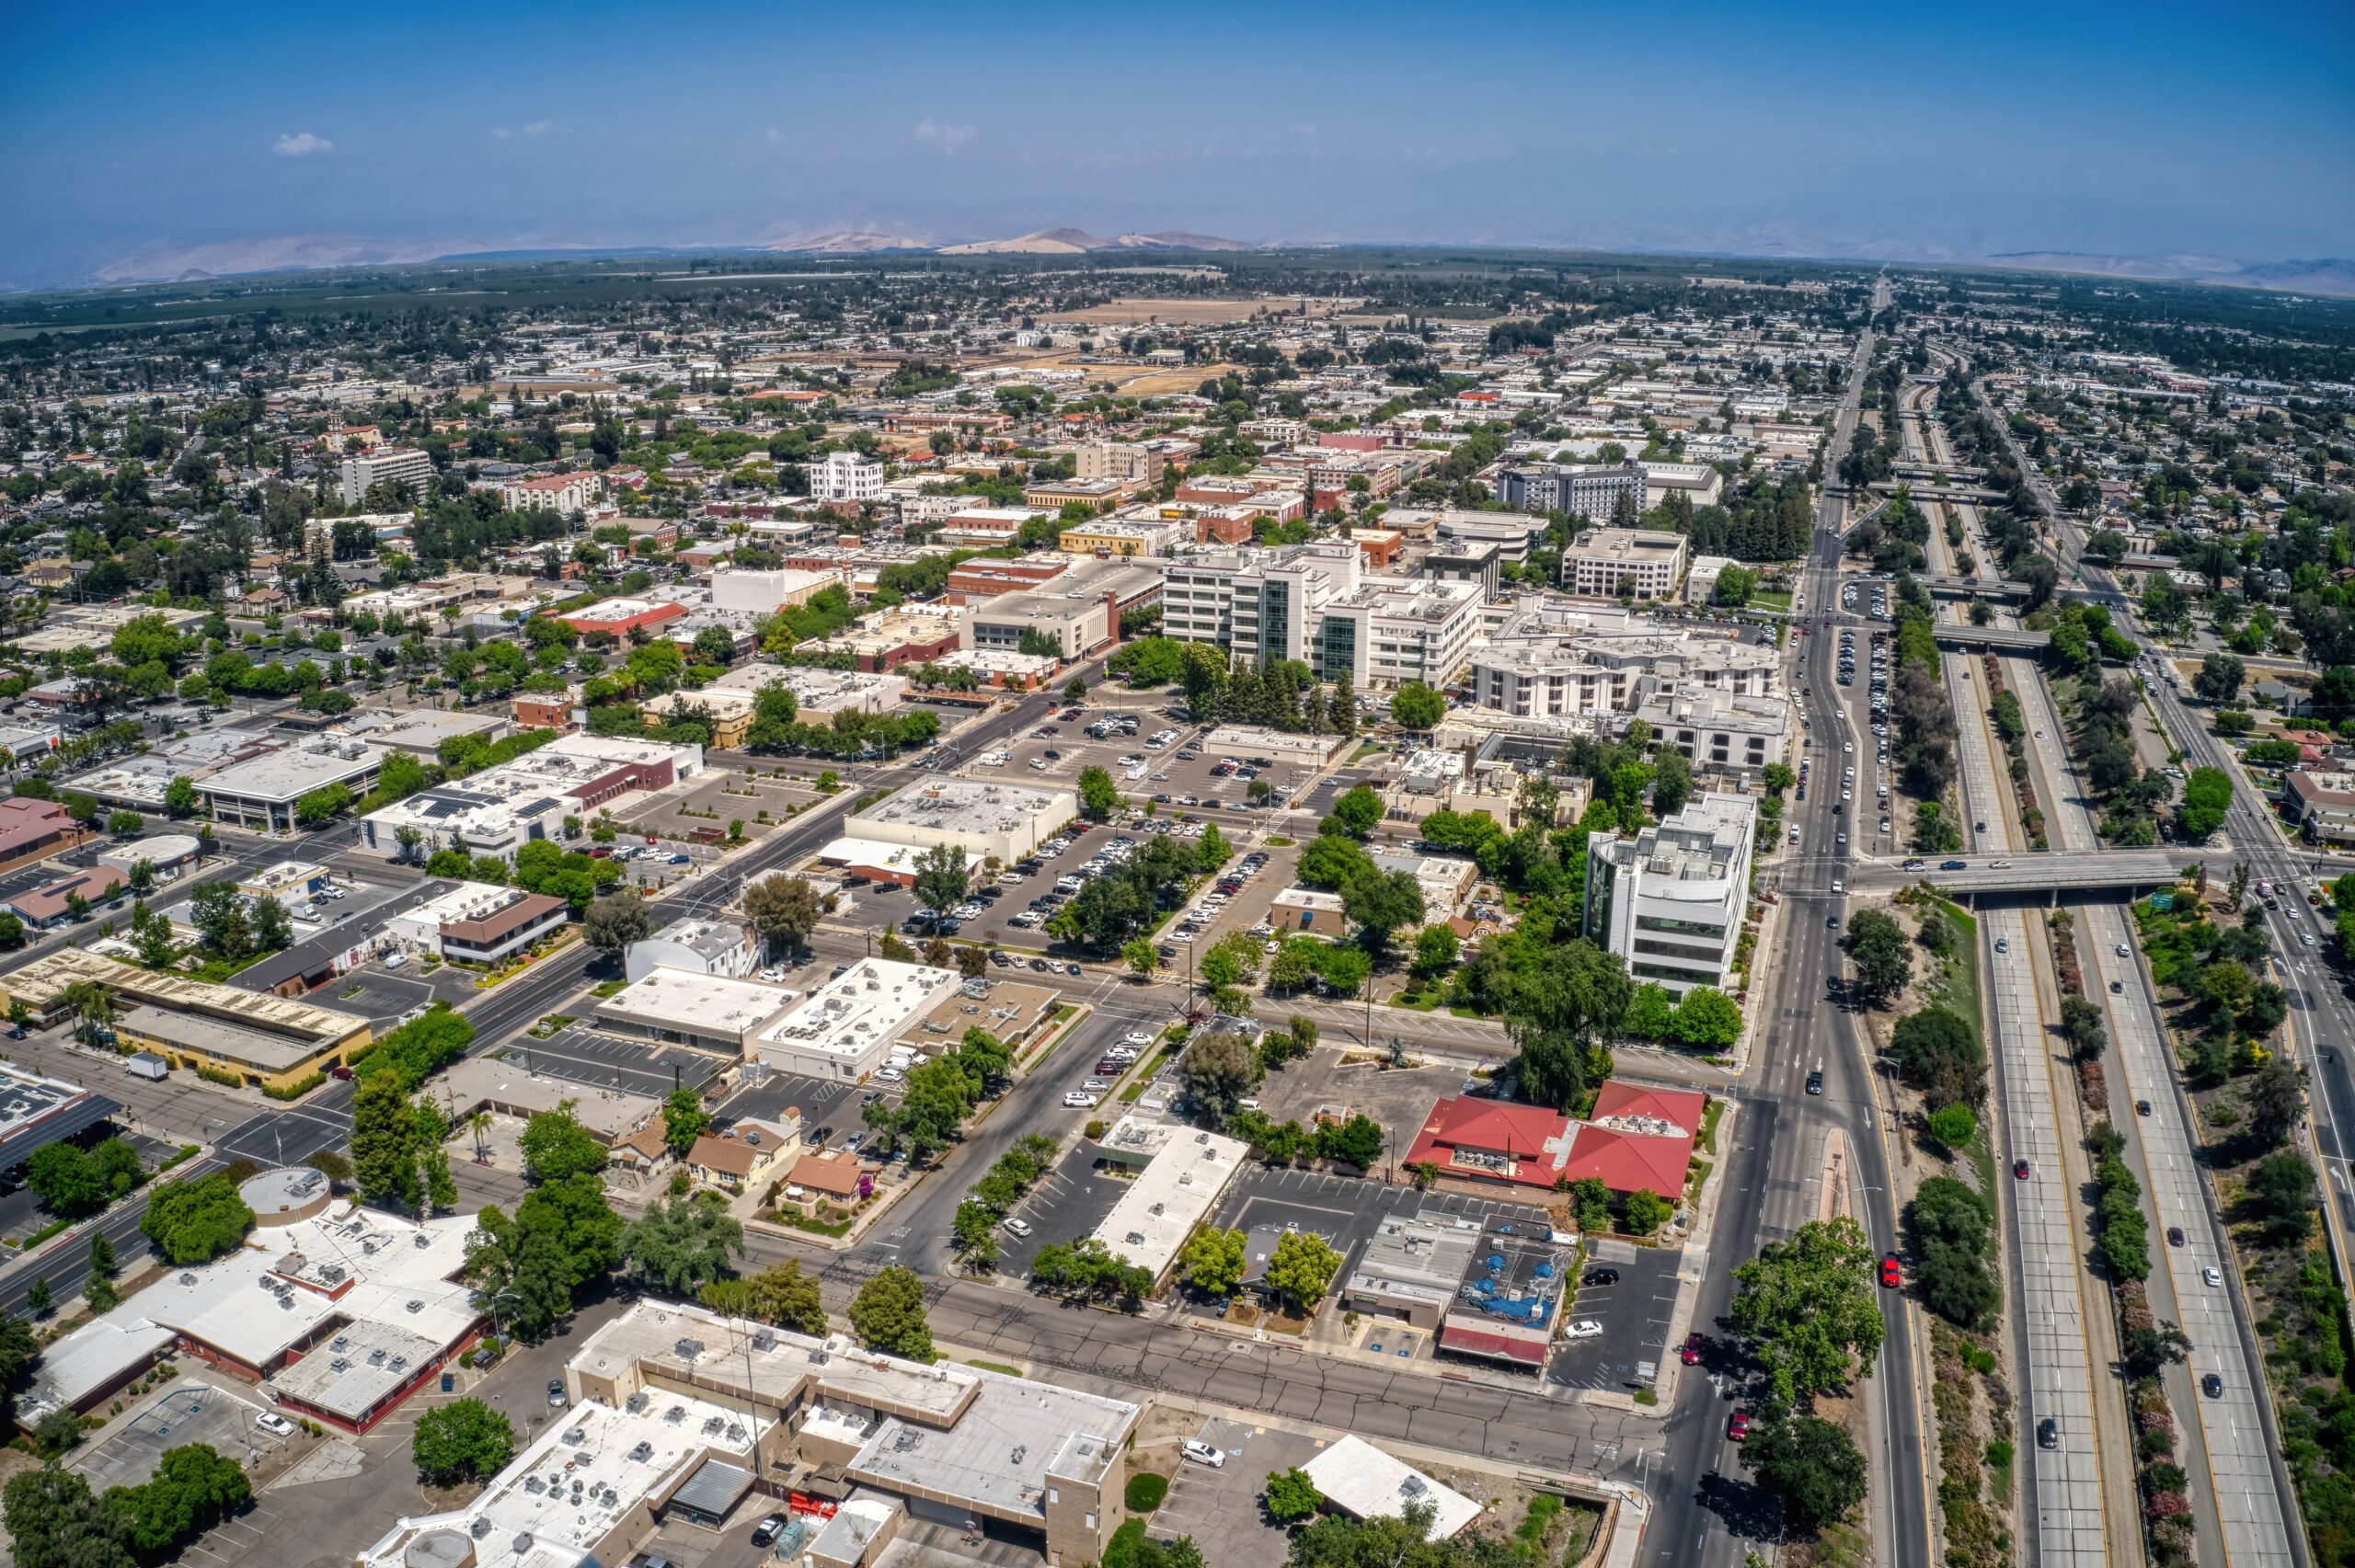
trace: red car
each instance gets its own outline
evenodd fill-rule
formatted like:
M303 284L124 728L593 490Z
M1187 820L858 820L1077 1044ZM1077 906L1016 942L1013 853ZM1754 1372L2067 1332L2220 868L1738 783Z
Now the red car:
M1749 1435L1750 1422L1747 1414L1737 1411L1729 1419L1728 1436L1730 1441L1744 1442Z
M1681 1356L1683 1364L1689 1366L1697 1364L1706 1342L1702 1334L1695 1333L1689 1335L1681 1349Z
M1901 1285L1901 1274L1900 1261L1893 1254L1885 1256L1880 1262L1879 1270L1880 1284L1883 1288L1895 1288Z

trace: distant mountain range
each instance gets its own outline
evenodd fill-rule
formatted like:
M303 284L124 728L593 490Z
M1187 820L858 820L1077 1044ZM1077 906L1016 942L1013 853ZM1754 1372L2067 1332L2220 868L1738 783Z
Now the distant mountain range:
M448 232L402 237L329 230L155 237L123 234L91 239L70 253L0 274L0 291L189 281L225 276L475 258L706 255L733 251L819 257L906 253L1054 257L1169 252L1235 252L1287 247L1294 242L1259 243L1189 231L1123 232L1108 237L1074 226L1049 227L1005 237L976 239L861 218L791 228L777 224L764 237L607 244L581 232L473 235ZM1908 255L1904 246L1855 235L1831 252L1757 232L1728 245L1692 246L1691 255L1864 259L2059 272L2131 280L2190 282L2337 295L2355 295L2355 259L2327 258L2253 262L2201 254L2029 251L1987 255ZM1568 240L1499 235L1468 237L1463 244L1563 244ZM1687 254L1686 246L1629 245L1630 249ZM1317 248L1351 243L1326 238Z
M2254 263L2201 255L2120 255L2062 252L2025 252L1989 256L1985 260L2004 267L2159 281L2189 281L2316 293L2355 294L2355 260L2338 258L2297 259Z

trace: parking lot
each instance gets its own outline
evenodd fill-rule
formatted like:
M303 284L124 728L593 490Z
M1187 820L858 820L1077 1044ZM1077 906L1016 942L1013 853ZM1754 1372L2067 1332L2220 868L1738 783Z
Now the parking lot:
M472 972L443 965L430 974L421 972L421 967L410 958L396 972L374 964L346 975L332 985L333 1001L326 1001L327 988L318 995L324 1005L367 1016L379 1034L408 1013L440 1000L456 1006L477 994Z
M544 1040L520 1035L501 1051L501 1059L525 1067L527 1072L660 1099L679 1086L701 1088L729 1067L727 1059L673 1044L601 1031L584 1024L574 1024Z
M789 820L792 815L824 798L813 789L770 774L757 777L731 768L714 768L692 785L643 799L618 818L642 833L657 833L667 839L693 838L714 831L723 836L731 822L741 821L744 840L754 840Z
M1189 1460L1178 1464L1163 1505L1148 1520L1148 1533L1158 1541L1190 1535L1201 1551L1203 1561L1225 1568L1273 1568L1286 1559L1291 1542L1289 1529L1270 1522L1259 1500L1269 1474L1304 1465L1323 1448L1317 1439L1295 1433L1222 1417L1207 1418L1195 1437L1226 1453L1226 1462L1215 1468Z
M207 1443L221 1454L245 1464L266 1445L276 1446L284 1440L262 1432L253 1424L265 1408L190 1377L155 1395L137 1415L114 1426L101 1441L77 1451L69 1467L87 1477L94 1490L102 1494L109 1487L140 1485L152 1477L165 1450L191 1443Z
M720 1125L745 1117L784 1123L788 1112L798 1111L805 1131L832 1127L835 1141L864 1127L863 1099L872 1093L885 1103L895 1101L900 1092L894 1085L877 1083L866 1085L767 1070L756 1080L749 1079L719 1106L714 1120Z
M1602 1325L1601 1335L1560 1344L1546 1371L1550 1381L1569 1387L1623 1391L1639 1383L1638 1363L1658 1363L1671 1351L1666 1341L1678 1292L1677 1274L1683 1261L1682 1249L1640 1248L1623 1242L1595 1242L1578 1290L1562 1310L1564 1323L1588 1319ZM1617 1271L1618 1282L1607 1286L1588 1284L1598 1270Z
M1024 1238L1000 1228L998 1273L1010 1278L1027 1277L1032 1260L1045 1244L1068 1242L1089 1234L1107 1217L1130 1185L1130 1178L1108 1174L1097 1169L1094 1144L1084 1142L1067 1152L1048 1174L1043 1176L1009 1217L1028 1226L1032 1233Z
M1362 1112L1384 1128L1390 1158L1402 1161L1439 1097L1464 1093L1465 1077L1460 1065L1389 1069L1374 1063L1341 1067L1340 1058L1355 1042L1335 1042L1269 1075L1257 1092L1263 1111L1277 1122L1298 1120L1305 1127L1321 1109L1345 1120L1349 1112Z
M1105 716L1101 709L1086 709L1076 719L1049 721L969 761L959 772L972 777L1075 790L1078 773L1088 765L1104 768L1133 808L1153 801L1164 816L1196 808L1257 816L1260 810L1251 800L1251 784L1266 783L1273 795L1289 798L1314 771L1309 763L1278 756L1257 757L1212 755L1202 747L1203 729L1156 711L1136 713L1137 727L1133 734L1114 733L1101 738L1088 735L1086 727ZM1220 772L1222 761L1244 764L1240 771Z
M1254 1164L1246 1166L1229 1188L1212 1221L1219 1228L1250 1230L1263 1226L1286 1227L1320 1235L1344 1257L1335 1278L1336 1288L1346 1282L1365 1245L1386 1218L1432 1211L1487 1222L1494 1219L1544 1227L1549 1224L1543 1209L1502 1199L1448 1193L1419 1192L1411 1186L1290 1168L1273 1168Z

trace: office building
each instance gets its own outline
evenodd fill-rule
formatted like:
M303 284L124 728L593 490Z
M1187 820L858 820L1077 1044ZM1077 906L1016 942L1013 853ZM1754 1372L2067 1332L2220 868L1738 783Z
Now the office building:
M1746 908L1754 844L1755 802L1743 795L1711 792L1631 840L1598 837L1590 841L1582 933L1625 960L1636 982L1657 981L1677 997L1697 986L1722 987L1730 972Z
M1634 708L1634 716L1650 726L1655 741L1680 750L1699 770L1753 774L1770 763L1786 761L1791 709L1783 697L1759 697L1703 689L1665 688L1649 691Z
M760 1027L752 1044L759 1059L773 1070L826 1081L858 1082L884 1065L893 1043L902 1033L959 990L963 980L956 971L882 959L860 959L844 974L819 986L789 1011Z
M1590 1116L1575 1125L1566 1173L1572 1182L1590 1178L1601 1181L1614 1196L1622 1199L1641 1189L1673 1202L1681 1201L1696 1138L1706 1112L1706 1097L1702 1092L1660 1089L1611 1080L1599 1086Z
M1165 454L1147 444L1107 441L1081 443L1074 452L1075 477L1081 480L1119 480L1140 487L1159 485L1166 464Z
M852 451L838 451L828 453L823 459L807 467L811 499L837 504L881 503L885 498L883 463Z
M1097 1226L1093 1235L1113 1255L1153 1275L1156 1287L1166 1278L1185 1242L1217 1206L1248 1153L1248 1146L1240 1140L1207 1131L1189 1129L1167 1140L1120 1194L1109 1213Z
M801 605L826 588L841 585L841 573L785 568L773 570L719 570L712 574L712 604L716 611L766 616L787 608Z
M1501 561L1518 566L1526 564L1531 550L1545 538L1547 524L1543 517L1514 511L1502 512L1452 509L1441 512L1435 521L1434 538L1442 552L1470 554L1493 547Z
M410 500L421 501L432 495L437 475L429 454L413 449L381 447L374 450L350 454L342 458L339 474L341 500L346 507L361 505L372 486L387 482L407 485Z
M1495 498L1510 509L1531 513L1558 512L1597 522L1634 518L1645 509L1649 489L1646 464L1631 459L1617 464L1584 465L1547 464L1509 467L1499 473L1495 483Z
M489 965L525 951L563 928L569 918L569 906L561 898L480 882L462 882L386 920L385 934L420 954L449 961Z
M749 978L758 967L762 944L750 924L738 919L709 919L687 916L671 921L647 938L629 944L625 952L626 977L631 982L642 980L659 966L687 973L738 979Z
M296 826L296 807L303 796L340 784L354 799L372 790L385 750L356 738L321 738L267 751L223 767L195 784L211 818L271 831L291 830Z
M703 750L695 745L572 734L461 781L423 790L361 818L361 841L379 853L403 855L402 829L410 830L418 849L427 853L459 841L474 855L492 854L511 861L525 842L559 837L566 815L582 813L631 793L664 789L702 771Z
M1569 1118L1546 1107L1448 1095L1437 1100L1401 1163L1409 1168L1428 1162L1442 1176L1551 1192L1563 1167L1569 1145Z
M1175 640L1212 645L1233 657L1261 664L1282 658L1315 665L1322 612L1328 604L1355 591L1361 583L1362 556L1352 543L1338 542L1214 553L1171 561L1165 576L1163 635Z
M1480 625L1483 593L1471 582L1419 578L1366 578L1352 591L1327 602L1320 612L1310 663L1321 678L1362 688L1387 689L1413 681L1437 688L1448 684L1465 665Z
M1037 589L1006 593L970 607L963 617L962 647L975 650L1023 651L1026 632L1034 650L1043 652L1040 638L1052 644L1058 658L1072 659L1117 641L1122 619L1160 601L1165 589L1163 574L1156 565L1107 562L1085 564Z
M1671 532L1620 528L1593 528L1580 532L1562 555L1562 586L1570 591L1583 595L1655 600L1672 597L1683 575L1690 546L1684 535Z

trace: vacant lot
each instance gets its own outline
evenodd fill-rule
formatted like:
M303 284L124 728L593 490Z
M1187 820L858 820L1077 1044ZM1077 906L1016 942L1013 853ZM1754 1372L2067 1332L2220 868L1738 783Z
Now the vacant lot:
M1297 301L1290 297L1221 300L1155 298L1124 298L1073 312L1059 313L1044 319L1060 324L1141 325L1155 322L1177 325L1223 325L1249 319L1258 311L1295 309ZM1328 314L1327 303L1312 301L1312 313Z

